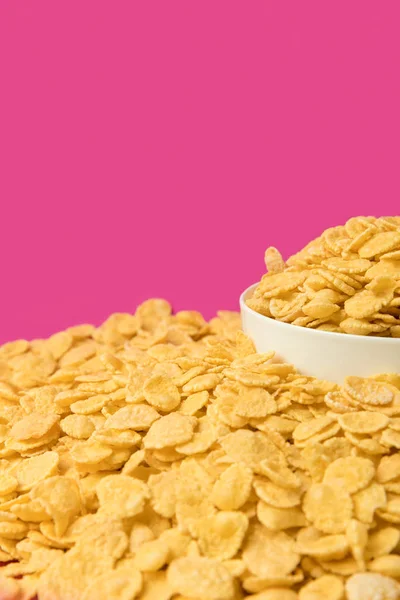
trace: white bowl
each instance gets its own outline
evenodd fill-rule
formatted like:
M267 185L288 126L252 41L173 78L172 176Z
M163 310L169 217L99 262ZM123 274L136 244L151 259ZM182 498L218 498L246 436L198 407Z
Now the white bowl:
M246 305L245 301L251 296L258 284L254 284L244 291L240 298L240 305L243 330L253 341L258 352L266 352L272 350L276 351L276 358L292 364L303 374L338 383L342 383L346 376L353 375L364 377L384 373L400 373L400 338L387 338L373 337L327 332L289 324L264 316L256 312Z

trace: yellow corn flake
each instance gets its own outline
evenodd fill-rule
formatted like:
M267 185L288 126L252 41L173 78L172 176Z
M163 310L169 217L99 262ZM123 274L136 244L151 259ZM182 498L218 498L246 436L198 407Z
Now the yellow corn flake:
M325 600L343 600L344 594L344 586L341 578L334 575L322 575L322 576L308 583L302 587L299 593L299 600L318 600L323 598Z
M69 389L70 390L61 391L55 396L54 401L57 407L62 408L68 408L74 403L83 399L87 399L90 394L89 392L79 390L75 390Z
M338 416L338 421L343 430L358 434L371 434L381 430L388 426L390 418L383 414L377 412L363 411L358 412L346 413Z
M251 528L243 549L242 557L249 571L255 575L262 577L279 577L287 575L296 567L300 560L300 556L295 549L295 543L292 538L283 532L273 532L261 525L256 525Z
M352 501L349 492L344 488L340 486L333 486L326 483L317 483L310 486L305 495L303 502L303 509L307 519L313 523L316 528L326 533L341 533L345 530L352 516L353 508Z
M206 600L233 600L235 593L234 581L232 576L227 568L217 561L206 557L187 557L174 560L170 565L167 572L168 583L175 594L181 594L193 599Z
M266 503L277 508L290 508L299 505L301 501L301 495L299 491L294 489L286 488L279 486L274 483L264 479L258 478L254 482L254 488L258 497Z
M276 446L269 440L268 436L261 432L254 432L246 429L242 429L227 435L221 439L220 443L222 448L232 463L241 462L254 469L258 467L262 460L266 459L278 453Z
M144 430L148 430L155 421L160 418L159 413L152 407L145 404L137 404L132 406L128 406L121 408L108 418L104 426L104 428L126 430L124 429Z
M141 442L141 436L137 433L131 430L121 431L122 430L104 429L100 429L94 434L93 439L103 444L111 446L115 448L125 448L129 449Z
M75 402L70 405L70 409L73 413L83 415L91 415L96 413L102 409L107 403L108 399L106 395L97 395L89 398L85 400L80 400Z
M297 426L293 433L293 439L298 442L302 442L311 438L322 431L329 426L334 422L332 418L328 416L324 416L305 423L302 423Z
M207 403L209 398L209 394L207 390L206 390L189 395L186 399L184 399L179 408L179 412L185 415L193 416L204 407Z
M28 531L28 526L24 523L20 522L0 521L0 537L1 537L7 540L20 540L25 538Z
M249 418L263 418L270 414L277 412L277 405L275 400L271 394L265 389L256 387L249 389L241 389L238 400L235 406L235 411L239 416Z
M182 389L185 394L191 394L203 391L209 390L213 390L217 386L221 379L221 377L217 374L207 374L205 375L199 375L193 378L187 383L183 385Z
M13 475L18 483L18 488L19 492L25 492L31 490L37 483L50 477L56 473L59 461L59 456L56 452L50 451L27 459L18 464L12 471Z
M325 472L323 482L332 486L338 485L344 488L351 494L356 492L366 487L374 477L375 473L374 463L370 460L365 458L349 456L351 457L339 458L328 466Z
M129 543L129 549L131 553L134 553L143 543L154 540L155 536L151 528L143 523L138 522L133 524L130 534Z
M203 556L205 556L223 561L233 558L241 547L248 525L248 519L245 514L238 512L221 511L215 515L197 520L190 529L198 541L199 548Z
M264 258L266 267L269 273L281 273L285 268L285 263L280 253L277 249L273 247L269 247L265 252Z
M397 600L400 593L400 584L394 579L375 573L358 573L351 576L347 581L345 585L345 588L348 600L375 600L379 599L386 600Z
M374 559L386 555L390 555L391 552L395 550L400 540L400 531L398 528L387 526L389 527L383 527L375 531L373 531L369 534L365 551L365 556L367 560Z
M395 453L390 456L384 457L380 460L376 473L377 481L384 484L399 477L400 469L400 454Z
M103 478L97 485L97 493L100 505L100 512L105 515L112 515L116 517L123 518L133 517L142 511L144 507L145 499L149 496L147 485L143 482L128 476L120 475L110 475Z
M359 252L360 258L372 258L377 255L386 253L392 251L400 246L400 233L393 231L389 232L377 233L360 248Z
M95 578L93 582L87 587L82 597L82 600L132 600L137 597L141 590L142 586L142 577L139 571L129 568L129 570L120 569L106 573L99 577Z
M112 450L111 448L93 440L88 440L87 442L83 442L74 446L71 451L70 454L72 460L79 465L95 465L108 458L112 455Z
M192 541L190 535L183 533L177 528L168 529L161 534L159 539L168 547L169 553L169 558L171 561L177 558L185 556L187 552L189 545Z
M177 472L172 470L149 476L148 484L151 495L151 504L155 512L166 518L174 517L177 498L176 497L175 487L177 482Z
M222 473L215 483L211 495L211 499L215 506L221 510L237 510L245 504L250 496L252 479L253 479L252 471L242 463L238 463L230 466Z
M169 547L159 539L143 542L136 550L133 562L134 566L140 571L147 572L154 572L159 570L167 563L169 555Z
M400 449L400 432L392 430L393 429L386 429L382 434L380 438L380 441L384 446L393 447L397 449Z
M377 324L364 319L348 318L342 320L339 327L339 332L345 333L353 335L363 335L378 334L386 331L390 328L386 325Z
M385 490L383 486L373 481L369 486L353 495L352 497L354 508L354 513L357 519L365 523L369 524L373 522L374 514L376 510L386 505L387 499Z
M351 376L345 379L344 389L355 401L372 406L384 406L389 404L394 400L396 392L389 386L371 379L364 379L359 377Z
M262 524L270 530L277 531L305 526L307 522L304 514L299 507L285 508L279 508L269 505L262 501L257 503L257 517Z
M61 430L70 437L76 439L88 439L91 435L94 432L95 428L91 420L87 416L81 415L69 415L62 420L60 424Z
M26 522L41 523L51 519L47 512L39 500L33 500L26 504L16 504L11 508L11 512L21 520Z
M11 428L10 435L13 438L17 440L36 440L41 438L47 434L59 420L59 416L54 414L44 415L40 413L32 413L19 421Z
M155 375L146 382L143 389L144 397L148 403L158 410L169 412L175 409L179 405L181 400L178 388L166 377L159 375Z
M82 500L78 484L72 479L59 476L54 476L36 484L30 493L32 500L38 500L50 517L54 520L55 532L57 536L62 536L76 517L82 513Z
M365 569L364 555L368 539L368 527L363 523L353 518L349 523L346 529L346 537L353 556L360 569Z
M0 497L6 496L15 492L19 485L18 480L14 477L10 475L6 474L0 474Z
M163 417L153 423L150 428L144 439L144 447L148 449L160 449L171 446L175 446L186 443L193 438L195 426L198 420L194 417L188 416L177 413L172 413Z
M400 556L393 554L388 554L376 558L368 563L368 570L372 572L379 573L383 575L397 579L400 577Z
M345 557L349 549L349 545L345 535L327 535L315 540L308 540L298 541L296 545L296 550L300 553L323 560L335 560Z
M347 314L350 317L357 319L363 319L369 317L379 312L383 308L388 305L393 298L393 288L390 293L383 293L379 294L375 293L367 287L367 289L357 293L345 302L344 307Z
M274 483L282 488L295 489L301 487L301 481L297 474L292 471L288 466L285 459L279 461L279 455L275 458L261 460L258 471L262 474L265 475Z
M304 580L304 575L301 568L296 568L292 574L284 576L274 577L260 577L252 575L246 576L246 573L243 582L243 587L246 591L253 592L265 592L269 589L274 589L284 590L291 586L298 584Z

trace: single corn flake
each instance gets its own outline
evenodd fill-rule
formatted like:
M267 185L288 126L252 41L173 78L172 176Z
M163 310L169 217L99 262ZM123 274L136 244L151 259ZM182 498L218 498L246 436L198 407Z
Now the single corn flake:
M88 439L91 435L94 432L95 428L91 420L87 416L81 415L70 415L66 417L62 420L60 424L61 430L65 433L70 437L76 439Z
M279 577L287 575L296 567L300 560L300 555L296 552L294 540L284 532L274 532L261 525L254 525L250 530L244 545L242 557L249 571L255 575L262 577Z
M129 568L129 570L120 569L104 573L99 577L95 578L93 582L88 586L82 596L82 600L134 600L140 592L142 587L142 577L139 571Z
M144 447L147 449L161 449L166 447L175 446L186 443L192 439L197 421L195 417L185 415L175 412L167 415L154 422L151 426L148 432L144 438Z
M377 412L363 411L358 412L353 412L342 414L338 416L338 421L343 430L353 433L364 434L372 434L385 428L389 423L389 417L383 414Z
M104 426L105 428L122 430L131 429L139 431L148 430L155 421L160 418L159 413L151 406L144 404L135 404L137 405L123 407L118 410L108 418Z
M140 571L147 572L154 572L159 570L168 562L169 552L168 546L163 543L160 539L157 540L152 540L144 542L136 549L135 555L133 561L134 566Z
M353 509L352 502L349 492L345 488L338 485L333 486L326 483L313 483L306 492L303 502L303 509L307 519L313 523L316 528L325 533L341 533L345 530L352 516Z
M170 586L174 593L183 595L194 600L233 600L235 593L235 589L233 577L227 568L217 561L206 557L184 557L174 560L170 565L167 572L167 579Z
M145 501L149 494L147 485L143 482L128 476L112 474L105 477L98 483L96 491L99 499L100 507L100 513L121 518L127 518L135 516L143 510Z
M366 487L371 481L375 474L375 470L374 463L370 460L365 458L349 456L345 458L339 458L328 466L324 475L323 482L332 486L342 486L348 493L352 494Z
M224 471L214 484L211 496L211 500L219 510L239 510L247 501L251 491L251 485L253 477L251 469L240 463L230 465L225 471Z
M166 412L169 412L175 409L180 403L180 394L178 388L166 377L160 375L156 375L147 380L143 388L144 397L148 403L158 410Z
M195 521L191 529L198 543L202 555L220 560L227 560L233 558L241 547L248 525L248 519L244 513L238 512L221 511L215 515L203 518Z
M344 586L342 580L338 576L332 575L322 575L322 576L308 583L302 587L299 593L299 600L342 600L344 595Z
M398 600L400 593L400 585L396 580L379 574L371 573L358 573L351 576L347 581L345 585L345 588L348 600Z
M268 529L274 531L278 531L300 527L306 526L307 522L304 514L299 507L285 508L278 508L269 505L262 501L259 501L257 505L257 516L259 521Z

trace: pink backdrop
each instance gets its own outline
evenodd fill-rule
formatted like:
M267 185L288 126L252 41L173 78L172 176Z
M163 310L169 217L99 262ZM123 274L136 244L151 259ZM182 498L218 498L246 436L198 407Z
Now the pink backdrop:
M199 309L209 317L219 308L236 309L240 290L259 278L263 270L263 250L268 245L278 245L287 256L324 228L357 214L399 214L400 102L400 4L398 0L373 1L177 0L0 0L0 266L0 342L19 337L43 336L77 322L99 322L113 311L130 311L148 296L168 297L176 309Z

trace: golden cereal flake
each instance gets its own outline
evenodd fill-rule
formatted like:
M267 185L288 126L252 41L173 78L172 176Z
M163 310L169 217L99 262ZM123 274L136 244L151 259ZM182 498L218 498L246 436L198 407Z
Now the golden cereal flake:
M276 532L270 531L262 525L255 525L250 530L243 549L243 559L249 571L255 575L262 577L277 577L284 576L292 572L300 560L300 555L296 552L294 540L284 532Z
M118 410L108 418L104 426L105 428L114 429L122 429L120 430L131 429L141 431L150 429L151 425L160 417L159 413L151 406L144 404L135 404L137 405L123 407Z
M339 458L328 466L324 475L323 482L332 486L337 486L342 487L347 490L350 494L354 493L366 487L374 477L375 473L374 463L368 459L354 456L350 456L345 458Z
M344 594L344 586L340 577L333 575L322 575L322 576L304 585L299 592L299 600L343 600Z
M215 560L205 557L183 557L173 561L169 567L167 573L167 579L170 586L174 593L184 595L195 600L233 600L235 593L234 580L228 569L219 562Z
M353 508L352 501L349 492L344 488L340 486L333 486L326 483L312 483L308 489L304 497L303 504L303 509L307 519L313 523L316 528L326 533L340 533L345 530L352 516Z
M166 377L160 375L156 375L148 379L143 388L144 397L148 403L158 410L166 412L169 412L175 409L179 405L181 400L178 388Z
M270 530L274 531L278 531L300 527L306 526L307 522L304 514L299 507L283 508L279 508L269 505L262 501L257 502L257 516L259 521Z
M108 475L99 482L96 489L100 505L100 512L105 515L112 515L121 518L133 517L142 511L144 507L145 500L148 496L148 490L147 485L143 482L128 476L120 475Z
M95 430L93 423L87 416L81 415L69 415L63 419L60 424L61 430L70 437L76 439L88 439Z
M400 593L400 585L396 580L379 574L371 573L358 573L351 576L347 581L345 585L345 588L348 600L398 600Z
M248 519L245 514L238 511L222 511L214 515L196 520L191 529L195 537L198 541L199 548L203 556L205 556L223 561L233 558L241 547L248 525Z
M192 439L197 421L195 417L180 414L175 412L160 418L152 424L144 439L144 447L148 449L160 449L185 443Z
M38 440L47 434L60 419L58 415L54 414L43 415L42 413L35 413L35 412L25 417L13 425L10 432L10 437L20 441L25 440Z
M243 506L247 501L250 495L253 476L251 470L243 464L239 462L228 467L215 482L211 494L211 499L215 506L221 510L237 510Z
M106 573L96 578L86 589L81 600L134 600L140 592L142 587L142 577L139 571L129 568L129 570L119 569Z

